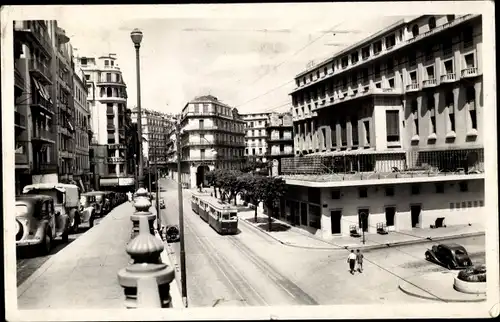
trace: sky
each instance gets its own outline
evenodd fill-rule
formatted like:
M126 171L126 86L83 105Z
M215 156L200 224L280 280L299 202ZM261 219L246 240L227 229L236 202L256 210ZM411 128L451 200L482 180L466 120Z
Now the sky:
M306 69L306 65L311 61L318 63L346 47L403 18L403 16L385 16L365 13L360 20L327 6L311 6L306 10L284 5L269 7L241 7L236 10L223 10L230 6L210 6L187 14L177 6L171 7L168 15L149 17L139 15L125 14L116 8L104 6L101 10L93 11L93 16L83 15L60 15L57 21L71 39L75 56L97 56L115 52L127 86L129 109L137 105L135 50L129 34L135 28L139 28L144 35L140 50L141 70L141 107L167 113L179 113L188 101L197 96L210 94L243 113L266 111L281 112L290 109L291 101L289 94L295 86L294 76Z

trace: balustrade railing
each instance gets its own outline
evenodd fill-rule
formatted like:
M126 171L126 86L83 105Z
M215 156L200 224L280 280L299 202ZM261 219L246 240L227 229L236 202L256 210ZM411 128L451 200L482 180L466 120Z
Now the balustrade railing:
M134 205L136 212L130 216L133 223L131 235L131 240L125 249L133 260L132 264L118 272L118 280L120 284L124 289L125 299L125 306L130 309L137 308L172 308L172 303L170 293L170 283L175 279L175 271L170 267L162 262L160 255L164 248L163 242L154 235L154 223L156 215L149 212L151 204L147 191L143 188L139 188L135 195Z

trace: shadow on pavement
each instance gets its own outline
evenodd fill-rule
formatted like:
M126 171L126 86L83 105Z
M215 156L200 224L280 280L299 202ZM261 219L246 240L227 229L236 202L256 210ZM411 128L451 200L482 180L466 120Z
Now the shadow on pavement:
M268 224L268 217L257 217L257 221L256 222L254 217L250 217L252 218L245 219L249 222L255 224ZM272 222L274 222L274 219L271 219Z
M287 225L285 225L281 223L272 222L271 225L271 230L269 230L269 225L266 221L266 223L258 224L257 227L265 231L269 231L278 232L288 231L291 227Z
M42 253L38 250L36 246L31 247L16 248L16 255L17 259L27 259L47 256ZM70 235L67 243L66 243L59 239L53 240L52 249L48 255L49 256L56 254L63 249L73 242L77 237Z

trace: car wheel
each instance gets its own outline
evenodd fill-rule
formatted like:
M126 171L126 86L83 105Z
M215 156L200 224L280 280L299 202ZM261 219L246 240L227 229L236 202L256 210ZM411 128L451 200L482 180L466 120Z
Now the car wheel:
M453 265L450 263L447 264L447 269L452 270L453 269Z
M96 213L92 213L89 220L89 228L92 228L94 226L95 214Z
M42 249L42 253L45 255L47 255L49 254L52 247L52 239L50 233L47 232L44 237L43 241L41 245Z
M425 257L427 261L431 261L431 257L429 253L427 251L425 254Z
M75 212L72 219L71 220L71 228L72 232L76 233L78 232L79 220L79 213L77 212Z

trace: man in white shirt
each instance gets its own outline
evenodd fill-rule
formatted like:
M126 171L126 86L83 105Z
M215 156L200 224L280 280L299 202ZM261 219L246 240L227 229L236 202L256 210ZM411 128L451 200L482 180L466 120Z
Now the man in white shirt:
M351 252L348 257L347 262L349 263L350 271L351 274L354 274L354 272L356 261L356 253L355 255L354 250L351 250Z

